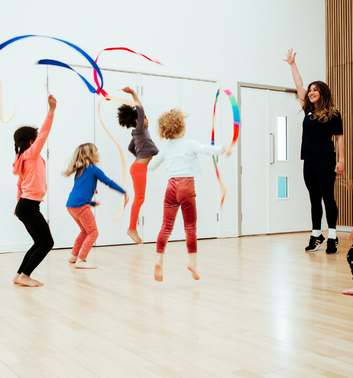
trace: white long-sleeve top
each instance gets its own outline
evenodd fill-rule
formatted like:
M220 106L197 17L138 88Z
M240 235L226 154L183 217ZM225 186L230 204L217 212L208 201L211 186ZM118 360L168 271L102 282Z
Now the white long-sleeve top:
M186 140L182 138L169 140L162 150L155 156L153 158L149 164L149 170L153 171L160 166L163 161L165 162L167 172L168 180L174 177L192 177L204 174L204 172L198 157L198 153L213 155L221 154L224 146L216 145L202 145L194 140Z

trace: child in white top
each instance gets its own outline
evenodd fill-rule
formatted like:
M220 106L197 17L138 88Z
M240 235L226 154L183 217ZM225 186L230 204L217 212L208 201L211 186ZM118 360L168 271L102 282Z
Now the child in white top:
M197 141L183 139L185 132L185 123L184 119L187 115L176 109L172 110L161 115L158 121L158 133L160 137L170 140L167 144L150 162L149 169L154 171L164 160L168 177L168 184L165 195L164 204L163 223L157 240L156 251L158 256L155 265L154 278L158 281L163 281L163 257L167 242L173 229L177 213L180 206L182 212L186 237L186 242L189 258L189 263L187 267L192 272L192 277L196 280L200 279L196 266L197 239L196 232L197 213L195 197L196 197L194 181L194 176L200 175L204 173L198 158L197 154L200 153L215 155L221 154L224 150L223 146L200 145Z

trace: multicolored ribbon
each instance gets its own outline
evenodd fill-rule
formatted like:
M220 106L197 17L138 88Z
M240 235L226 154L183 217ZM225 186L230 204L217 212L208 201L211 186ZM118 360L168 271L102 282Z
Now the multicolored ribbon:
M223 91L228 97L232 106L233 116L233 129L234 129L232 142L225 152L224 150L223 155L230 155L233 148L238 138L240 121L239 109L235 98L231 91L222 87L217 90L216 97L214 107L212 122L212 128L211 145L214 145L214 136L215 132L214 128L216 109L216 107L220 91ZM214 155L213 158L214 163L217 177L220 185L222 196L221 202L220 206L222 207L225 197L226 189L220 177L216 159Z
M52 39L60 42L64 43L73 48L86 58L92 66L96 75L98 74L101 80L101 84L98 83L98 77L96 82L98 89L95 89L85 78L72 68L68 65L59 61L55 60L47 59L39 60L37 64L50 65L57 66L66 68L71 70L78 74L87 86L91 93L96 93L103 89L103 76L98 66L94 60L83 50L77 46L69 42L53 37L41 35L22 35L24 36L19 36L11 39L1 44L0 45L0 51L10 44L25 38L34 37L39 37Z
M2 109L2 88L1 79L0 82L0 118L1 122L6 123L10 121L15 115L16 114L16 110L13 110L8 116L4 117L3 118Z

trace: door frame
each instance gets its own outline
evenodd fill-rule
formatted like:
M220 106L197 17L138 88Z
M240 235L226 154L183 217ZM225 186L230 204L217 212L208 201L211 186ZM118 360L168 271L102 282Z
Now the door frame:
M239 135L240 133L240 138L238 141L238 170L239 174L238 181L238 210L239 208L238 215L238 221L239 237L243 236L242 235L242 172L241 149L241 143L242 113L241 108L242 104L241 97L241 89L245 88L277 91L281 92L294 93L298 96L296 88L291 88L278 86L257 84L256 83L242 82L237 82L237 101L239 109L240 119L240 124L239 126L240 130Z

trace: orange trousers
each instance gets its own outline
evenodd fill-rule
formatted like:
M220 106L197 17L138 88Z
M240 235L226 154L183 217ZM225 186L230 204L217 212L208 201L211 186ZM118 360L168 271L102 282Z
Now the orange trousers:
M134 200L132 204L130 217L130 221L129 230L136 230L137 221L140 209L145 199L145 195L147 180L147 165L135 162L130 166L130 173L132 178L134 191Z

